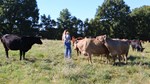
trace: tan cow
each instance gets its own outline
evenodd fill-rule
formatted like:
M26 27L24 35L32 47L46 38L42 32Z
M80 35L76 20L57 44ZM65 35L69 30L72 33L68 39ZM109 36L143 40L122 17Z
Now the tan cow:
M113 59L115 63L115 59L116 59L118 55L119 61L120 63L120 59L123 58L121 57L122 55L124 60L126 64L127 62L127 57L129 49L129 42L126 40L121 40L117 39L116 41L116 39L114 40L110 38L107 38L106 35L103 35L95 37L100 41L104 43L105 47L106 46L110 53L113 58Z
M80 55L83 48L84 39L81 40L75 40L73 46L74 50L78 51L77 52L77 56L79 56L79 53Z
M107 58L108 59L109 59L109 52L105 45L103 44L101 44L103 43L99 41L99 40L91 38L84 38L83 40L79 41L80 42L76 45L80 47L79 50L79 52L80 50L82 54L86 56L88 56L88 62L89 60L92 64L92 60L91 55L100 55L104 54ZM106 61L108 62L108 60Z
M84 39L83 37L77 37L76 39L73 35L71 40L74 47L74 44L77 44L74 42L79 42L77 41Z

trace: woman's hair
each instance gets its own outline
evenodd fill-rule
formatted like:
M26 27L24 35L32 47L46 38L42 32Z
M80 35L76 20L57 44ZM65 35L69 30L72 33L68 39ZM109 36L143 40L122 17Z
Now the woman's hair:
M64 40L66 33L66 32L70 32L66 29L65 29L62 35L62 40Z
M64 30L65 34L70 32L66 29Z

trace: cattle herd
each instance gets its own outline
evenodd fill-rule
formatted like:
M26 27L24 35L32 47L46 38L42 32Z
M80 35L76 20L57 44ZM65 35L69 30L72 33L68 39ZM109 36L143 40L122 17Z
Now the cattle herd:
M109 63L112 58L114 64L118 58L118 60L119 62L124 61L125 65L127 62L128 54L130 46L131 44L132 49L140 52L143 52L144 49L140 41L141 40L136 40L120 39L109 38L105 35L101 35L94 38L86 38L86 37L82 39L78 40L79 39L72 38L72 42L75 50L77 51L77 55L79 55L79 53L83 54L84 56L88 56L88 61L90 61L92 63L91 55L96 55L100 56L100 55L106 58L106 62Z
M143 52L144 49L142 45L140 40L136 40L118 39L109 38L105 35L101 35L94 38L81 38L83 37L75 38L73 36L72 40L73 48L77 51L77 55L83 54L83 55L88 57L88 62L89 60L92 64L92 55L102 56L106 58L106 62L109 63L110 61L111 60L112 60L114 64L118 58L118 60L119 62L124 61L122 62L127 63L128 54L130 46L131 44L132 50L136 51ZM19 50L20 52L20 60L25 59L25 53L29 50L31 49L32 45L36 43L37 44L42 44L40 37L39 37L19 36L11 34L6 34L1 37L1 41L4 47L6 53L6 57L9 58L8 53L9 50Z

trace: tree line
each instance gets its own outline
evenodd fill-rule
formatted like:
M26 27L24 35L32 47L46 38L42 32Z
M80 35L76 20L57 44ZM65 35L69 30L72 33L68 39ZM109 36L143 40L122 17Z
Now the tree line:
M95 17L91 19L88 19L88 17L83 21L75 16L72 15L67 8L63 9L60 13L59 18L58 16L57 20L52 19L50 15L47 16L44 14L40 16L39 13L39 9L38 9L36 0L0 0L0 35L2 35L8 33L12 34L10 33L21 35L33 35L31 36L39 35L43 37L43 38L54 39L61 39L61 36L64 29L68 29L70 31L71 35L71 36L80 37L78 36L85 37L85 36L94 37L100 35L105 34L109 37L116 38L138 39L146 40L150 40L150 6L145 6L147 5L141 6L143 7L136 8L131 11L130 7L123 1L125 0L104 0L103 4L100 6L98 6L95 15Z

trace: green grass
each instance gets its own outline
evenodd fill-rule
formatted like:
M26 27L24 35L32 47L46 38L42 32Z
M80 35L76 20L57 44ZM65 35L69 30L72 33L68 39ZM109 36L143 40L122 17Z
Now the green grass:
M118 65L106 64L100 57L94 56L92 58L93 64L88 63L86 57L82 56L76 56L76 53L73 49L72 55L72 59L70 60L65 60L64 57L64 47L62 42L61 41L53 40L43 40L43 45L34 45L30 51L26 53L26 58L29 60L24 60L20 61L19 58L19 51L9 51L9 59L6 59L4 49L1 43L0 44L0 58L1 56L0 63L0 84L149 84L150 82L150 43L146 43L142 45L146 48L143 53L135 52L133 52L130 48L128 63L127 65Z

